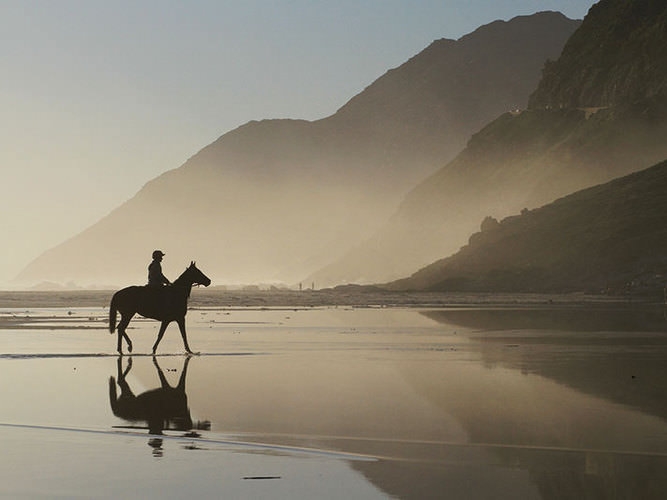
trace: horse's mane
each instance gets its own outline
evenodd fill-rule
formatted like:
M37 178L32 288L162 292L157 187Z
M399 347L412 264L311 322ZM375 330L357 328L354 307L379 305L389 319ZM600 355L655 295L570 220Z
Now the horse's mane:
M172 283L172 286L183 287L188 287L188 292L187 296L189 297L191 290L192 286L199 283L189 275L191 275L196 272L200 275L203 274L195 266L193 261L190 266L186 268L184 272Z
M186 275L188 271L188 269L186 269L172 284L172 286L186 286L190 285L186 282Z

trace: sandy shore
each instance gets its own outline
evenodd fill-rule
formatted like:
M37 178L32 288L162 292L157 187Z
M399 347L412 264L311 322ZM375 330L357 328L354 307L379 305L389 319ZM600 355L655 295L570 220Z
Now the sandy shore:
M21 306L1 311L6 328L0 329L0 392L5 399L0 415L0 437L3 443L0 498L84 497L89 498L444 498L586 498L662 498L667 482L667 335L662 308L620 309L610 305L591 308L516 304L453 307L299 307L237 306L231 301L224 306L203 305L187 313L190 343L201 355L185 358L176 326L170 326L155 360L149 354L158 323L137 318L128 331L136 346L132 356L115 356L115 337L106 333L106 306L95 302L85 307ZM71 305L70 296L57 298Z
M550 304L589 305L615 303L624 304L632 302L654 303L656 299L647 299L591 295L579 293L567 294L519 294L479 293L475 294L457 293L428 293L368 292L352 287L343 291L332 290L294 291L285 290L267 291L252 291L197 288L193 290L190 302L190 307L310 307L333 306L376 306L399 307L441 307L455 305L543 305ZM0 291L0 308L69 307L107 307L115 290L72 290L70 291Z

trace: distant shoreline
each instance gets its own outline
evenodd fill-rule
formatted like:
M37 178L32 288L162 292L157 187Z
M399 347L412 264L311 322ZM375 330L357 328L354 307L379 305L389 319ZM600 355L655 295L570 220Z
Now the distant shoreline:
M411 292L394 292L355 290L315 290L297 291L285 290L257 291L208 289L199 288L193 290L189 304L190 308L228 307L317 307L340 306L373 307L445 307L490 306L504 307L515 306L562 306L618 304L663 304L657 297L614 296L596 295L580 293L557 294L515 293ZM107 307L115 290L73 290L71 291L0 291L0 308L13 309L44 307Z

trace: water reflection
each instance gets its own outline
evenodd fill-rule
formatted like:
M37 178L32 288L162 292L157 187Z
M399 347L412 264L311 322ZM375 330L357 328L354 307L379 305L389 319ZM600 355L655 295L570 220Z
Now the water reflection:
M172 422L193 422L188 407L212 419L215 425L245 441L356 453L377 458L350 462L351 467L388 496L401 498L662 498L667 486L667 404L663 395L667 392L667 339L660 310L546 309L436 311L424 314L442 323L444 330L430 322L425 330L414 329L406 336L375 326L382 321L368 322L373 328L360 328L359 312L327 311L345 317L357 330L354 336L306 328L290 335L278 355L269 351L260 336L243 345L244 353L255 341L263 356L203 356L195 358L188 381L188 398L185 394L185 380L189 359L185 359L178 386L167 389L156 358L153 362L161 382L160 393L183 389L178 417L162 414L163 429L182 428ZM123 389L132 362L123 370L124 359L118 358L118 385ZM160 435L149 438L155 457L164 453ZM134 420L114 411L122 419L148 422L146 414ZM272 338L282 333L267 325ZM251 473L260 476L276 473L270 470ZM455 338L457 350L445 349ZM137 358L134 375L143 368ZM415 313L415 325L425 321ZM381 315L382 311L362 312Z
M592 308L445 310L424 312L428 317L451 327L467 329L466 337L472 341L481 354L482 360L487 367L499 366L518 370L524 374L537 374L584 393L635 408L645 413L667 420L667 362L667 324L662 307L600 307Z
M112 375L109 380L109 399L111 408L114 415L126 421L134 423L141 422L146 422L150 434L161 435L165 429L188 431L194 428L207 428L209 424L198 422L194 424L190 414L186 389L186 381L188 365L190 361L190 356L185 358L178 384L174 388L170 385L155 356L152 360L161 383L160 387L146 391L138 395L134 394L127 381L127 377L132 367L132 357L128 358L127 367L123 370L123 356L117 356L117 381ZM158 451L161 447L161 441L158 437L150 441L152 447ZM118 396L116 385L120 387L121 392Z
M666 457L579 451L555 451L523 448L507 449L458 449L450 448L447 455L437 463L425 463L405 461L359 462L354 466L392 498L411 499L530 499L556 500L571 499L595 499L603 500L613 498L657 500L663 498L667 487L666 471L667 461Z
M523 308L512 309L508 308L492 309L458 309L425 311L422 314L438 322L480 330L524 330L528 329L577 331L592 332L598 331L619 332L667 332L666 308L662 307L618 306L583 307Z

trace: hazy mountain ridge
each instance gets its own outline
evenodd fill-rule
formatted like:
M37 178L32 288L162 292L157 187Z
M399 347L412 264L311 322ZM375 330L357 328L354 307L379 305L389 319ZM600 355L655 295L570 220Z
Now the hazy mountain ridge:
M218 283L265 281L296 281L324 265L378 228L406 191L459 151L476 127L511 107L525 105L538 80L543 61L558 54L567 38L579 24L557 13L544 13L493 23L457 41L439 40L401 66L386 73L332 116L313 122L301 120L267 120L250 122L229 132L190 158L182 167L167 172L146 184L135 196L94 225L36 259L17 278L23 282L134 283L143 281L151 251L157 247L166 252L165 271L173 279L192 258ZM488 54L481 64L470 63L470 56L485 50ZM501 55L508 60L488 65L488 58L497 59Z
M486 215L503 218L526 208L535 208L567 194L655 164L667 157L667 98L656 91L667 79L667 71L644 71L642 85L631 83L619 75L636 74L625 67L637 65L626 51L605 51L604 72L594 72L606 78L579 78L599 63L600 32L609 33L614 42L610 47L623 46L624 42L641 39L644 46L661 46L665 30L664 17L667 3L651 9L632 9L636 15L617 20L629 3L621 0L603 0L595 5L595 16L587 16L580 27L566 44L558 61L546 64L544 79L533 95L530 108L520 113L503 115L480 130L457 157L410 192L386 226L343 258L312 276L320 282L382 282L412 274L417 269L456 251L464 244ZM663 68L663 53L650 49L637 54L643 68L653 68L651 57L657 57L655 68ZM585 96L606 93L605 89L617 89L606 101L587 101ZM561 105L560 94L573 95L575 107ZM610 21L623 24L623 30L615 30L603 24ZM559 84L558 82L578 82L577 92L573 83ZM589 64L582 54L593 58ZM608 106L595 106L607 102Z
M510 109L526 107L525 95L538 80L526 69L535 65L541 68L546 57L557 57L562 49L566 33L571 34L580 23L555 12L542 12L531 16L519 16L508 22L496 21L480 28L456 41L445 39L437 40L398 68L389 71L340 109L332 119L347 122L345 129L353 138L365 129L365 135L387 137L392 153L413 156L426 154L429 161L437 161L447 155L429 153L445 149L457 153L462 149L472 133L493 118ZM415 180L421 181L426 174L435 171L437 164L429 163L429 169ZM409 133L416 126L421 133ZM423 134L424 129L434 133Z
M490 217L485 220L481 231L472 235L468 244L455 254L425 267L408 278L391 283L390 289L480 291L533 291L537 292L588 291L623 291L629 283L639 286L662 286L667 276L667 255L661 250L667 246L667 160L651 168L575 193L544 206L498 222Z

